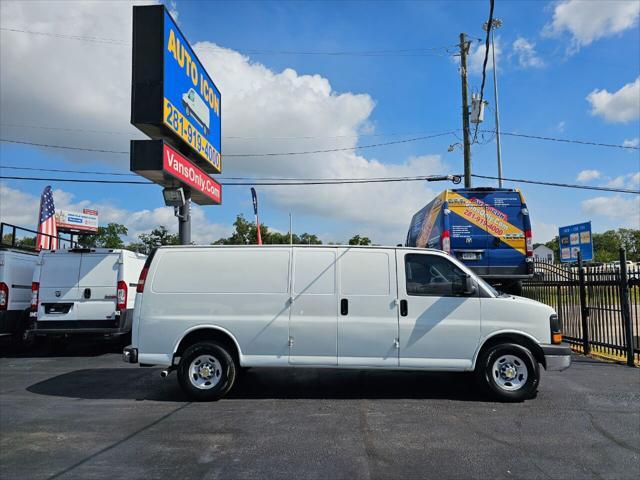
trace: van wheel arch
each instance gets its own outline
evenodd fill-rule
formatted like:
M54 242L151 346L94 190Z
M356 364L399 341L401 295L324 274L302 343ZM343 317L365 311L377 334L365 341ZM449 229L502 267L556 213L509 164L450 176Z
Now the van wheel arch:
M486 350L498 344L509 343L517 344L526 348L531 352L536 361L542 365L546 369L545 357L541 347L533 340L527 336L515 333L502 333L489 338L483 344L476 355L475 368L477 368L478 359L480 359Z
M199 342L210 341L216 342L225 347L233 358L237 365L240 365L240 354L236 343L232 336L225 332L211 327L202 327L188 333L181 339L174 353L174 357L181 357L189 347Z

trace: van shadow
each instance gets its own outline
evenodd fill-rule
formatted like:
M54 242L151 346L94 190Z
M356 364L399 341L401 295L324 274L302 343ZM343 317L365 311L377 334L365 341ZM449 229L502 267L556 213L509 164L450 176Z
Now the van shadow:
M95 357L113 353L122 354L124 340L118 338L90 337L86 336L66 339L52 339L38 338L34 345L26 348L15 342L8 342L0 343L0 358L35 358L58 357Z
M449 373L394 371L312 369L304 368L287 369L265 368L255 368L240 375L234 387L226 398L238 400L245 399L445 399L461 401L487 401L491 400L478 387L471 373ZM179 386L174 372L166 379L160 379L160 368L113 368L109 369L88 369L69 372L29 386L26 391L41 395L88 399L119 399L182 402L188 401Z

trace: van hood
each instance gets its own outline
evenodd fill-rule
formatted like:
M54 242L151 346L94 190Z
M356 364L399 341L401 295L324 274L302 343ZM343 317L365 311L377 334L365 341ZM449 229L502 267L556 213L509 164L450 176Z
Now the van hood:
M513 301L532 306L536 306L540 307L549 311L549 315L557 313L553 308L541 302L524 297L520 296L512 295L503 295L497 298L507 301Z

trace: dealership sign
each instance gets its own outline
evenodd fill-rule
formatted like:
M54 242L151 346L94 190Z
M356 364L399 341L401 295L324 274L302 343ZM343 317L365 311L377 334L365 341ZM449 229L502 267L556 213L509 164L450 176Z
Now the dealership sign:
M591 222L583 222L585 223L576 224L559 228L559 236L560 258L561 262L576 262L578 259L578 253L580 253L582 260L587 261L592 260L593 256L593 246L592 239Z
M209 173L221 173L221 96L219 91L167 10L161 5L134 7L133 12L132 124L153 138L175 139L181 146L181 150L204 170Z
M85 209L81 212L71 212L62 210L55 212L55 218L58 231L70 233L98 233L98 210Z
M191 199L196 203L202 205L219 205L222 200L221 185L212 178L204 171L192 163L174 148L161 140L133 140L131 144L130 170L158 184L168 188L181 187L189 189L191 193Z

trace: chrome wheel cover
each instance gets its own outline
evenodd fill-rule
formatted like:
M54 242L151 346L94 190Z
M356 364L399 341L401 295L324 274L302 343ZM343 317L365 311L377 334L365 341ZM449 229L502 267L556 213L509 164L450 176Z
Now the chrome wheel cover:
M500 356L493 364L491 371L493 379L497 386L506 391L516 391L523 387L526 383L528 378L528 370L524 361L517 356L509 354Z
M220 381L222 374L222 367L217 358L211 355L200 355L193 360L189 367L189 378L192 385L198 389L207 390L215 387Z

